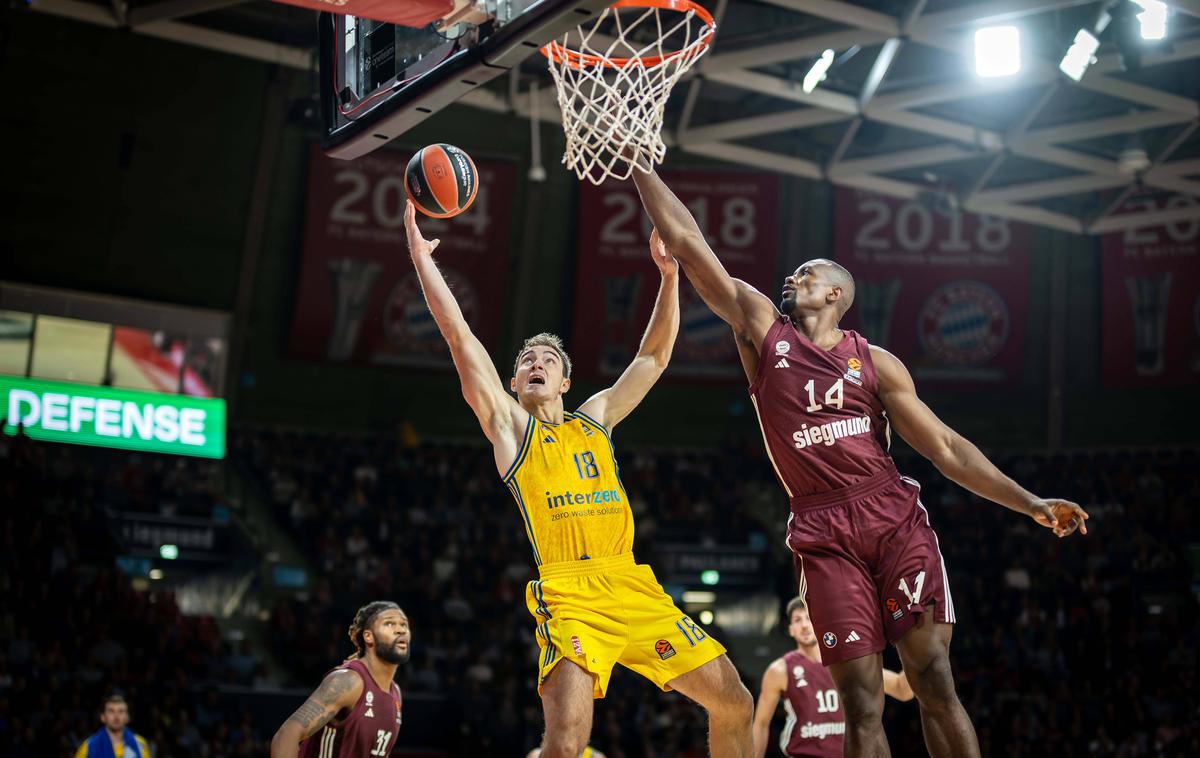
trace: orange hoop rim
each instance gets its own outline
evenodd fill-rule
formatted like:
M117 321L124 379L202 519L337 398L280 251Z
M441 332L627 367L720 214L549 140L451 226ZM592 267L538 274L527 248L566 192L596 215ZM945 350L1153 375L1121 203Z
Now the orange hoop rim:
M710 12L705 8L692 0L619 0L610 6L611 9L630 8L656 8L684 13L693 12L709 29L708 34L703 34L685 48L668 54L643 57L614 58L582 53L568 48L555 40L541 48L541 53L555 63L562 63L572 68L578 69L601 66L612 68L622 68L636 63L648 68L657 66L686 54L697 48L706 48L710 43L716 24Z

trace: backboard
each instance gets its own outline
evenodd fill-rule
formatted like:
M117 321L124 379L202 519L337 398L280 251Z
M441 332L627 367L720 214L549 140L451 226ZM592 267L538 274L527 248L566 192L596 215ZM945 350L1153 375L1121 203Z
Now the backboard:
M330 156L349 160L371 152L488 81L512 69L551 40L608 6L612 0L454 0L448 13L420 28L324 12L320 19L320 67L324 149Z

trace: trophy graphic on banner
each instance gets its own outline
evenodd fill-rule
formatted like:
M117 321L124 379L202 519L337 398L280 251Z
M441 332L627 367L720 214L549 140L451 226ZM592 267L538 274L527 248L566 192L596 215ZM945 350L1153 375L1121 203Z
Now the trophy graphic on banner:
M895 304L902 284L899 278L894 277L880 281L863 281L859 284L860 320L864 335L873 343L884 348L888 347L890 327Z
M1134 320L1135 368L1137 374L1144 376L1155 376L1163 372L1163 353L1166 318L1172 274L1166 273L1159 277L1125 277L1125 284L1130 297Z
M603 282L605 308L604 313L603 339L600 357L600 371L604 374L613 374L623 370L630 359L632 347L631 341L633 322L643 277L639 273L624 277L604 277Z
M349 359L353 354L365 311L370 301L374 283L382 269L381 264L360 259L342 258L329 261L334 307L333 321L327 345L327 359L340 361Z

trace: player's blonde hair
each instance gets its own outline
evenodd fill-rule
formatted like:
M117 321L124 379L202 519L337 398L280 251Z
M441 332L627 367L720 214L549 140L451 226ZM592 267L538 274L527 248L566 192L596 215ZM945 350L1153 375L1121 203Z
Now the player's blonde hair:
M559 356L563 363L564 377L569 378L571 374L572 366L570 358L567 354L561 338L553 333L543 332L526 339L518 353L514 365L513 375L516 375L522 355L532 347L548 347L554 350Z
M362 659L365 655L366 649L363 631L370 629L375 617L388 610L397 610L403 612L401 608L395 603L390 601L374 601L362 607L357 611L353 621L348 630L348 635L357 650L347 660Z

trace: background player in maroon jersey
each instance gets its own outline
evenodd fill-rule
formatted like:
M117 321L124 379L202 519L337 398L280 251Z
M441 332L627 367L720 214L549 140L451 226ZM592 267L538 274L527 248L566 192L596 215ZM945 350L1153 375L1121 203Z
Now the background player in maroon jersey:
M781 697L787 712L787 720L780 739L780 748L786 756L815 756L831 758L843 755L844 720L839 698L831 674L821 663L818 640L803 599L797 596L787 604L788 632L798 647L771 663L764 673L754 719L754 755L759 758L766 755L770 723ZM883 685L885 694L902 702L913 699L914 694L904 674L883 669Z
M387 601L375 601L359 609L348 633L357 650L347 661L327 674L320 685L277 731L271 742L271 758L302 756L309 758L356 758L360 756L385 756L391 753L401 723L402 703L400 690L393 680L398 666L409 660L411 635L407 617L397 604Z
M822 645L822 658L834 677L846 717L845 755L886 756L889 752L882 724L883 681L881 652L888 642L895 644L920 707L926 745L932 755L968 758L980 755L976 734L955 691L949 660L954 608L940 550L914 480L900 477L888 452L891 426L947 477L976 494L1027 516L1062 537L1085 528L1086 513L1074 502L1036 497L998 470L974 445L945 425L918 397L908 371L898 359L837 324L854 298L854 280L842 265L823 259L810 260L785 279L780 307L746 283L731 277L711 250L691 214L655 173L633 172L644 207L663 240L709 307L732 327L770 460L790 501L788 543L793 552L801 596L805 598Z

